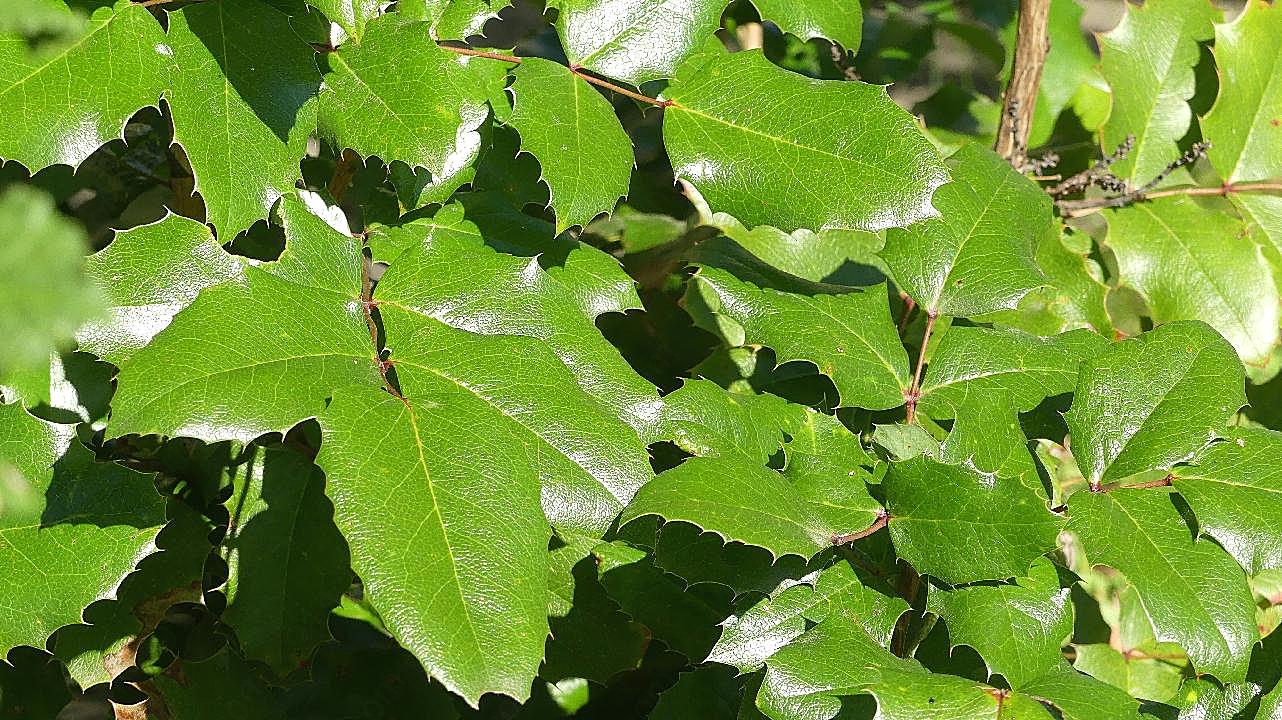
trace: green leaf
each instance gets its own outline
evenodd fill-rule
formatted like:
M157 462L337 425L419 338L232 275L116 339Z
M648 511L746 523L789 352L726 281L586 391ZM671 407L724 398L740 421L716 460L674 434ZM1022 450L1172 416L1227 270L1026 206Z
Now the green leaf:
M984 660L990 674L1001 674L1013 687L1024 689L1026 684L1059 667L1063 662L1062 650L1073 630L1073 609L1069 599L1070 589L1061 587L1055 565L1043 558L1035 561L1027 577L1017 577L1014 584L984 585L949 589L932 586L927 597L927 611L936 614L946 622L951 646L967 645L975 649Z
M694 455L738 457L746 459L748 463L764 465L802 424L807 413L804 407L790 403L774 395L728 392L709 380L693 379L685 381L682 387L665 397L661 421L664 436L671 437L678 446Z
M307 0L307 4L321 11L328 19L337 24L351 37L359 41L364 33L365 26L381 13L381 3L376 0Z
M815 80L793 74L770 63L758 50L715 56L695 68L693 62L664 93L674 104L664 109L664 142L677 178L691 182L715 210L728 212L750 226L768 224L784 230L838 228L873 230L905 225L933 215L930 195L950 176L909 115L892 102L883 87L856 82Z
M773 22L781 29L802 39L823 38L843 46L848 53L858 52L861 41L863 18L862 8L819 0L751 0L763 19Z
M1083 361L1072 407L1065 417L1072 436L1072 450L1077 463L1092 486L1150 470L1166 470L1189 457L1223 431L1228 420L1246 401L1242 368L1231 346L1204 323L1187 321L1169 323L1137 337L1116 344L1096 357Z
M884 285L836 294L802 294L759 287L739 279L718 267L703 266L691 282L687 295L687 308L692 294L713 313L733 320L742 330L742 338L727 338L732 345L761 344L774 348L779 363L795 360L809 360L817 365L821 373L831 376L840 394L842 405L878 410L896 407L904 403L904 392L909 387L908 359L890 314Z
M1282 10L1259 0L1247 3L1242 13L1231 23L1216 25L1214 51L1220 82L1220 92L1215 104L1201 120L1202 135L1212 144L1207 155L1224 182L1235 182L1274 179L1282 175L1282 161L1277 150L1282 144L1282 19Z
M123 0L112 7L98 7L83 35L50 57L32 55L23 37L0 35L0 105L6 109L6 120L0 124L0 157L19 161L33 171L55 164L78 166L98 148L123 134L124 122L142 107L157 105L163 88L163 68L172 52L158 23L145 8Z
M747 463L739 456L691 458L675 468L661 473L641 488L620 517L620 525L648 515L656 515L670 521L684 521L720 535L728 541L735 541L767 549L776 557L791 554L809 558L831 544L835 531L779 472Z
M943 464L923 456L892 464L882 484L890 517L889 528L897 553L919 571L951 584L1026 576L1034 559L1055 548L1061 520L1047 510L1045 498L1017 479L982 473L972 468ZM957 548L969 548L973 551L959 552Z
M734 672L727 667L706 666L681 674L674 686L662 693L654 709L647 717L657 720L680 720L695 717L705 720L737 720L739 707L739 688Z
M1097 68L1099 59L1082 29L1083 7L1074 0L1051 0L1047 33L1051 48L1042 74L1029 141L1029 147L1039 147L1050 139L1057 119L1062 111L1085 97L1106 95L1108 88ZM1078 111L1085 128L1093 130L1095 126ZM1009 53L1008 62L1013 61L1013 53Z
M279 197L292 191L301 175L300 162L305 155L308 137L316 130L316 97L321 80L311 47L294 33L287 15L257 0L224 0L214 3L190 5L169 14L168 39L176 72L171 73L168 93L174 125L174 141L183 146L207 210L207 220L228 240L266 215ZM270 62L261 59L261 48L273 48ZM230 152L235 147L253 148L252 152Z
M999 388L987 393L978 395L960 407L951 431L940 447L939 459L949 464L970 465L981 472L1019 479L1027 486L1040 494L1043 488L1028 447L1028 441L1021 427L1018 414L1009 394Z
M1116 29L1099 36L1102 74L1112 88L1112 113L1099 132L1105 153L1110 152L1129 135L1134 135L1135 143L1130 153L1112 165L1110 171L1136 185L1146 183L1182 154L1176 143L1187 132L1192 115L1188 102L1195 90L1195 67L1199 58L1199 42L1210 39L1219 12L1213 5L1197 0L1169 0L1149 5L1130 6ZM1188 178L1187 171L1181 171L1172 178Z
M1254 602L1243 571L1223 549L1208 541L1194 539L1175 504L1173 495L1159 489L1122 489L1106 493L1079 492L1069 498L1069 530L1079 537L1090 563L1114 568L1124 574L1137 591L1158 641L1180 643L1200 674L1211 674L1224 683L1244 680L1251 648L1258 638Z
M1021 684L1019 688L1022 692L1049 703L1061 712L1064 720L1140 720L1137 701L1125 692L1063 665L1056 670Z
M672 76L681 63L702 47L705 41L713 38L726 5L725 0L553 0L559 11L556 28L570 63L635 85Z
M575 375L582 387L643 434L651 433L662 405L654 386L637 374L594 325L599 315L641 306L632 282L615 260L595 249L570 240L568 245L530 240L540 257L514 257L487 246L485 240L520 243L529 233L498 231L482 233L475 224L458 217L458 206L446 206L432 220L416 221L401 228L376 231L369 240L376 259L392 262L378 287L379 302L406 308L475 333L524 335L545 341ZM539 263L562 257L561 266L541 267Z
M233 439L247 441L267 432L283 432L298 422L318 414L334 388L352 384L378 385L380 381L375 355L360 298L360 251L358 242L310 216L299 200L287 198L284 205L289 243L278 262L245 268L244 277L207 288L147 345L122 364L108 432L112 437L133 433L192 437L210 442Z
M319 644L329 639L328 616L351 581L346 544L333 522L333 508L324 492L324 475L304 456L285 449L257 449L233 477L233 490L227 503L231 516L230 524L221 552L230 572L225 591L228 603L221 619L235 631L241 649L248 658L266 663L282 678L298 668Z
M937 191L934 203L941 215L904 228L888 230L885 249L879 254L889 267L897 284L928 311L954 316L969 316L1015 307L1030 290L1045 283L1033 257L1042 239L1057 233L1049 196L1035 183L1014 170L1002 157L974 143L959 148L946 162L954 180Z
M205 288L243 277L244 262L221 249L207 225L176 215L168 215L158 222L119 232L108 247L89 257L86 263L86 272L109 299L109 318L83 326L77 333L80 348L118 365L144 346Z
M1046 398L1072 391L1076 384L1079 364L1082 359L1094 356L1109 346L1109 341L1091 330L1078 330L1047 338L1036 337L1017 330L1003 330L978 327L951 327L942 337L932 356L928 372L922 384L919 408L932 417L945 418L953 416L972 399L996 392L1008 392L1018 411L1030 411Z
M113 463L99 463L75 438L74 426L52 424L32 417L19 404L0 405L0 478L4 483L4 511L0 524L0 594L8 610L0 617L0 648L6 650L18 645L44 647L46 638L59 627L82 622L82 609L95 601L113 598L121 583L142 557L150 552L165 518L163 499L154 490L153 477Z
M428 23L407 22L391 13L369 23L361 43L348 43L327 56L329 68L320 97L320 130L322 135L341 148L350 148L364 156L376 155L387 163L397 159L413 167L424 167L436 177L452 175L475 158L482 139L478 129L490 116L486 102L501 85L505 66L493 60L460 55L440 48L430 36ZM401 58L413 56L415 72L406 74Z
M84 232L75 222L61 215L48 196L31 188L13 187L0 195L0 270L0 337L6 338L0 345L0 384L10 384L19 375L42 369L47 374L51 353L68 344L78 327L101 312L101 297L85 274L83 257L86 247Z
M714 584L729 588L737 598L746 594L775 596L787 588L800 583L813 583L818 571L829 564L829 558L822 554L810 560L791 555L776 559L768 550L735 542L727 543L717 533L705 532L689 523L673 522L660 525L653 539L653 560L656 567L683 580L690 587L701 584ZM634 527L639 534L646 523L638 523L626 529L631 536Z
M1144 656L1130 657L1106 644L1077 645L1074 666L1080 671L1097 680L1108 684L1138 699L1166 703L1172 702L1180 684L1185 663L1172 662L1164 659L1152 659Z
M1155 324L1179 320L1203 320L1232 343L1244 363L1253 368L1264 368L1279 340L1280 305L1278 290L1269 266L1243 224L1225 212L1210 211L1189 198L1169 198L1108 212L1109 231L1107 244L1117 257L1119 281L1144 295Z
M786 447L787 461L783 474L814 511L839 535L847 535L869 528L883 511L882 507L869 493L864 480L872 480L870 469L875 462L860 443L859 438L852 433L835 417L808 410L805 415L805 422L790 432L793 437Z
M521 134L521 149L532 154L539 160L543 180L551 189L551 204L556 216L557 233L575 225L584 226L599 214L612 211L616 203L627 194L633 161L631 141L620 124L610 103L597 91L561 64L539 58L528 58L514 70L515 81L511 88L515 103L508 123Z
M281 702L275 694L255 676L253 667L229 647L224 647L211 657L199 662L179 660L180 665L170 672L159 675L153 680L165 707L175 716L195 720L211 720L231 716L247 720L283 720L286 716Z
M1192 509L1197 518L1199 531L1213 538L1240 563L1250 576L1268 569L1282 569L1282 539L1276 531L1282 524L1282 488L1277 481L1276 468L1282 465L1282 433L1261 429L1238 429L1229 433L1226 441L1213 444L1198 454L1191 466L1179 467L1172 471L1174 485Z
M841 562L821 572L813 585L799 584L786 589L773 598L766 597L739 614L730 616L722 624L722 633L706 661L733 665L743 673L754 671L776 652L803 634L811 623L819 622L830 616L840 616L860 624L868 635L880 645L888 646L899 617L910 608L907 602L889 592L889 588L876 587L871 578L857 571L849 563Z

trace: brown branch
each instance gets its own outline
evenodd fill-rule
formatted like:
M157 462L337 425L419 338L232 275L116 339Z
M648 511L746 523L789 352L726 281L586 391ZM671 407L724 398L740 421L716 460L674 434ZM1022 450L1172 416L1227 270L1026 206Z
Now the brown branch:
M905 395L907 407L907 413L906 417L907 423L911 424L915 422L915 414L917 402L920 397L921 378L928 345L939 313L931 309L927 314L927 320L911 386Z
M1047 188L1046 192L1054 197L1058 197L1086 189L1090 185L1099 184L1102 178L1116 178L1106 171L1113 164L1129 154L1134 145L1135 135L1128 135L1115 149L1112 153L1098 160L1093 166L1074 175L1051 187Z
M1050 46L1047 30L1051 0L1020 0L1016 44L1011 74L1004 96L1002 119L994 149L1015 167L1020 168L1025 165L1027 145L1043 69Z
M889 517L888 513L883 509L878 512L875 520L868 528L854 533L843 535L838 535L834 534L831 539L832 545L844 545L869 536L876 532L887 525Z
M1110 198L1101 198L1073 201L1060 201L1055 203L1065 218L1080 217L1096 213L1106 209L1122 207L1128 205L1160 198L1184 195L1189 196L1228 196L1240 193L1259 193L1282 194L1282 181L1264 181L1247 183L1226 183L1219 186L1203 187L1189 186L1142 193L1137 191Z

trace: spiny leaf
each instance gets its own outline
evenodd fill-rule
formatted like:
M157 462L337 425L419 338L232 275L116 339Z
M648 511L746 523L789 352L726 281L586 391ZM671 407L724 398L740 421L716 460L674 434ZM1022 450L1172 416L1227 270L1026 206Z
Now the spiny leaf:
M713 38L726 4L725 0L627 0L613 2L604 0L553 0L559 11L556 27L570 63L635 85L672 76L683 60L700 48L706 40Z
M1207 155L1224 182L1235 182L1272 179L1282 176L1282 161L1277 150L1282 143L1282 9L1259 0L1252 0L1232 23L1216 25L1214 51L1220 78L1220 91L1216 103L1201 121L1202 136L1212 143Z
M962 147L946 161L954 180L937 191L934 203L941 215L904 228L889 230L881 257L889 267L897 284L928 311L956 316L976 315L1016 306L1029 291L1044 283L1033 257L1042 239L1057 232L1051 212L1051 199L1035 183L1013 170L1004 159L974 143Z
M515 81L511 88L515 100L509 122L521 135L521 147L539 160L543 179L551 190L551 203L556 216L557 233L574 225L584 226L600 213L611 211L620 198L627 194L633 161L631 142L619 123L609 102L593 88L560 64L538 58L528 58L514 71Z
M806 40L814 38L823 38L839 44L849 53L856 53L860 46L863 22L862 8L851 5L843 5L822 0L751 0L763 19L773 22L783 30Z
M321 81L312 49L293 32L287 15L258 0L224 0L214 3L190 5L169 14L168 42L174 67L167 92L173 116L175 141L184 149L207 210L207 219L227 240L265 216L280 196L290 192L301 175L299 164L306 153L307 140L316 127L316 97ZM261 48L272 47L271 62L260 59ZM254 148L253 152L233 153L228 149L241 145Z
M884 88L856 82L814 80L788 72L770 63L758 50L693 60L664 94L676 104L664 109L664 142L677 177L693 184L715 210L724 210L750 226L767 224L784 230L838 228L873 230L905 225L933 215L930 195L950 176L908 115L891 101Z
M1245 679L1251 646L1259 639L1254 619L1254 604L1243 571L1223 549L1207 540L1195 540L1175 505L1173 495L1160 489L1122 489L1107 493L1078 492L1069 499L1069 530L1079 537L1090 563L1109 566L1123 573L1138 592L1158 640L1183 645L1198 672L1212 675L1224 683Z
M1117 256L1119 281L1138 290L1146 299L1155 323L1177 320L1203 320L1229 340L1248 367L1262 368L1279 342L1280 301L1271 270L1244 225L1225 212L1210 211L1188 198L1165 198L1108 212L1108 246Z
M1073 453L1087 480L1094 485L1151 470L1165 470L1187 458L1223 431L1230 416L1246 403L1242 368L1231 346L1203 322L1173 322L1130 340L1115 344L1107 351L1082 363L1073 405L1065 417L1071 432Z
M123 0L110 7L99 7L94 13L83 35L51 57L33 56L22 36L0 35L0 105L6 109L6 120L0 124L0 158L18 160L33 171L56 163L77 166L100 146L121 136L126 120L144 106L157 105L164 86L163 69L173 52L158 23L143 6ZM23 10L11 8L7 11L21 14Z

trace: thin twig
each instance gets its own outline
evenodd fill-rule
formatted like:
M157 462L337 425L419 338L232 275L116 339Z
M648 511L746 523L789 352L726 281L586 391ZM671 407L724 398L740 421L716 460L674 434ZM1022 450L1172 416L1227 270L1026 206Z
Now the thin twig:
M463 55L486 58L516 64L520 64L524 58L513 55L477 50L471 48L444 44L438 46L448 51Z
M844 545L862 539L871 535L887 525L889 517L888 513L883 509L878 512L875 520L868 528L854 533L843 535L833 535L831 541L833 545Z
M1101 492L1106 493L1121 489L1148 489L1171 486L1175 476L1170 474L1159 480L1133 484L1114 483L1102 486L1098 485L1090 488L1090 492Z
M1043 70L1050 45L1047 29L1049 21L1050 0L1020 0L1016 44L1011 74L1004 96L1002 120L994 150L1017 168L1022 167L1026 159L1027 145Z
M1082 190L1094 183L1103 176L1113 177L1106 172L1111 165L1129 154L1135 143L1135 135L1129 135L1115 148L1114 152L1097 161L1092 167L1073 175L1056 185L1046 189L1047 194L1058 197Z
M909 390L906 394L907 410L906 420L908 424L914 423L917 402L920 397L921 378L928 345L939 313L930 309L927 313L927 319L921 346L917 360L913 379Z
M1106 209L1115 208L1160 198L1178 196L1226 196L1242 193L1282 193L1282 181L1264 181L1247 183L1226 183L1222 185L1208 187L1186 186L1142 193L1136 192L1114 197L1072 201L1062 201L1055 203L1065 218L1080 217L1097 213Z

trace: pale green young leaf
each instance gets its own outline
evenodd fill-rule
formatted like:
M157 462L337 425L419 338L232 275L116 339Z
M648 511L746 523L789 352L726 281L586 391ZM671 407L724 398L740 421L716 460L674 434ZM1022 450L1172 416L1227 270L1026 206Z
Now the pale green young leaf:
M221 2L190 5L169 14L169 30L165 40L173 52L167 92L173 116L175 141L183 147L207 210L207 219L227 241L266 215L279 197L292 191L301 175L300 163L306 153L307 138L315 132L320 78L312 48L294 33L286 14L258 0L225 0ZM260 59L262 48L272 47L271 62ZM246 152L231 152L234 147L253 148Z
M677 178L690 182L716 211L726 211L749 226L770 225L785 230L839 228L875 230L904 225L935 215L930 199L936 188L948 180L949 174L910 116L892 102L883 87L856 82L815 80L783 70L769 62L759 50L715 56L701 63L691 63L663 94L675 104L664 109L664 142Z
M1213 538L1241 564L1248 574L1255 575L1265 570L1282 570L1282 535L1277 531L1282 525L1282 483L1278 482L1277 469L1282 466L1282 433L1264 429L1238 429L1229 433L1226 441L1213 444L1200 452L1189 466L1179 466L1172 471L1173 484L1194 511L1200 532Z
M1215 104L1201 121L1202 136L1212 144L1207 155L1224 182L1235 182L1276 179L1282 175L1282 121L1282 9L1259 0L1252 0L1232 23L1216 24L1214 51L1220 80L1219 95Z
M1167 0L1156 3L1126 6L1127 11L1116 28L1099 36L1102 74L1111 87L1113 102L1110 116L1099 132L1104 152L1111 152L1130 135L1135 136L1134 146L1128 155L1112 165L1110 170L1136 187L1146 183L1182 154L1176 142L1187 132L1193 114L1188 104L1195 91L1194 68L1199 58L1199 43L1211 38L1219 12L1213 4L1199 0ZM1167 183L1188 178L1187 172L1180 170Z
M32 55L25 39L16 35L0 34L0 107L5 107L6 117L0 125L0 157L19 161L33 171L55 164L77 166L99 147L122 136L125 121L142 107L157 105L165 85L164 70L174 51L158 23L145 8L124 0L112 6L97 8L83 34L52 57Z
M692 55L708 40L713 39L727 0L553 0L559 11L556 27L569 62L600 74L637 85L653 80L671 77L684 60Z
M979 472L971 467L947 465L926 457L917 457L893 464L882 484L890 517L889 530L898 554L921 572L952 584L1026 576L1034 559L1054 548L1062 521L1047 509L1045 498L1019 479Z
M1242 569L1222 548L1207 540L1195 539L1177 508L1174 495L1160 489L1121 489L1106 493L1079 492L1069 498L1069 530L1079 538L1089 563L1111 567L1123 573L1138 593L1158 641L1178 643L1185 649L1197 672L1212 675L1222 682L1240 682L1245 678L1252 645L1259 639L1253 598Z
M806 409L772 395L728 392L709 380L694 379L685 381L682 387L666 396L660 422L663 435L672 439L682 449L699 456L739 456L754 464L765 465L805 421Z
M839 44L849 53L856 53L860 47L863 22L862 6L851 3L847 4L834 2L830 0L751 0L761 17L776 24L779 28L804 40L823 38Z
M1281 303L1271 269L1243 224L1228 213L1200 206L1190 198L1165 198L1108 212L1109 233L1106 243L1117 257L1119 282L1135 289L1145 297L1155 324L1179 320L1203 320L1232 343L1242 360L1251 369L1266 367L1279 339Z
M539 58L528 58L514 71L515 81L510 90L514 96L513 110L508 123L520 133L522 150L534 154L542 170L541 179L549 185L557 233L572 226L584 226L599 214L612 211L616 203L627 194L633 161L632 145L609 102L596 90L561 64Z
M951 646L967 645L975 649L983 659L990 674L1000 674L1014 687L1023 689L1026 684L1058 668L1063 662L1061 649L1073 631L1073 609L1069 599L1069 589L1061 587L1056 567L1046 558L1039 558L1033 564L1027 575L1015 578L1014 584L978 585L951 589L932 585L927 596L927 611L938 615L947 625Z
M1017 306L1021 298L1045 282L1034 257L1040 241L1057 232L1050 197L1035 183L1012 169L1004 159L975 143L960 148L946 162L954 180L937 191L934 202L941 215L903 228L889 229L881 256L890 269L896 284L928 311L954 316L976 315Z
M1093 486L1150 470L1165 470L1188 458L1226 429L1227 420L1246 402L1242 367L1231 345L1204 323L1186 321L1169 323L1137 337L1115 344L1103 353L1082 362L1073 405L1065 417L1072 436L1072 452L1085 477Z
M144 346L205 288L241 277L244 271L244 260L223 251L205 224L176 215L168 215L158 222L118 232L110 245L87 259L86 271L108 299L109 317L83 325L76 334L81 349L118 365Z

